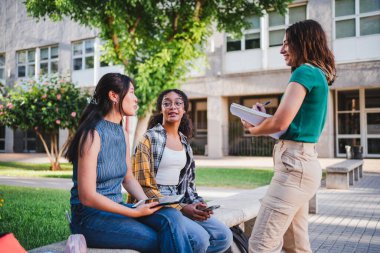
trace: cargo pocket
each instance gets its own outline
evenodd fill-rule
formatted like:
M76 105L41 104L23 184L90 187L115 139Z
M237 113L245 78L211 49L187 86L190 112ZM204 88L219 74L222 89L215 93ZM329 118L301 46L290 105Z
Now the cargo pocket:
M301 186L302 179L303 175L303 169L304 171L303 162L297 157L302 155L297 151L292 150L288 150L281 154L281 162L288 173L288 176L287 183L294 185Z
M261 250L268 249L273 249L279 246L279 244L284 233L286 231L289 217L289 215L284 213L265 206L262 206L259 213L258 218L254 226L253 239L258 248L261 248Z

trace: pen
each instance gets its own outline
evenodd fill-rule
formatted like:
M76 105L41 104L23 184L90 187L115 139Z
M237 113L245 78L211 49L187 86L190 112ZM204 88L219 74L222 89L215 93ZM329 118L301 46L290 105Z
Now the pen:
M266 106L270 104L272 102L270 101L266 101L266 102L262 104L262 106ZM261 111L259 106L258 108L257 106L258 111Z

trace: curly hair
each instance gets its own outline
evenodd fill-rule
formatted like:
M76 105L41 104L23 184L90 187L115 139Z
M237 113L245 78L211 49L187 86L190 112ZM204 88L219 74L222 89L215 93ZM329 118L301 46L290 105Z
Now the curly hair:
M292 66L292 72L299 66L305 63L308 63L317 67L323 70L329 85L330 85L334 82L336 75L334 56L328 46L325 32L319 23L313 20L306 20L297 22L290 26L286 30L286 39L288 43L289 50L295 57L295 66Z
M162 124L163 122L163 116L161 112L161 108L163 99L166 94L173 92L179 95L182 99L184 103L184 108L185 112L187 112L189 108L189 100L187 96L183 91L176 89L168 89L160 93L157 100L155 110L156 108L156 114L153 115L150 119L148 125L148 129L150 129L157 125L158 123ZM184 113L181 119L180 125L178 130L183 134L189 139L191 139L193 135L193 125L191 120L187 113Z

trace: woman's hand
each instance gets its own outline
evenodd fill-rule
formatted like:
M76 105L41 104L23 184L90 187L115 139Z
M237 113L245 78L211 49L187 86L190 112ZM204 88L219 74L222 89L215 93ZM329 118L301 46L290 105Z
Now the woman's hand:
M189 218L195 220L200 221L204 221L211 217L210 216L211 212L205 211L200 210L203 209L207 207L207 204L200 202L199 203L195 203L184 206L181 210L184 215Z
M152 214L162 208L162 206L155 206L159 203L157 202L153 202L151 203L139 205L137 208L133 209L136 211L136 218L138 217L147 216Z
M258 111L265 113L266 113L266 110L263 104L257 102L256 104L252 106L252 109Z
M255 126L254 126L246 121L245 122L242 118L241 120L242 124L245 129L247 129L252 135L252 130L253 130Z

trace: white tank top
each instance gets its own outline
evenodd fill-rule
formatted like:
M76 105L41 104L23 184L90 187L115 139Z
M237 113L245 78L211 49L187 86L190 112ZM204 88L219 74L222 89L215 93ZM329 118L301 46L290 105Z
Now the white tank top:
M157 184L164 185L178 185L179 179L180 171L185 167L187 158L186 157L185 147L180 151L175 151L165 147L159 167L156 176L156 180Z

